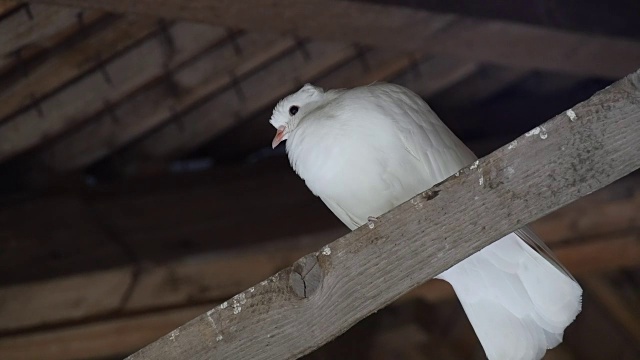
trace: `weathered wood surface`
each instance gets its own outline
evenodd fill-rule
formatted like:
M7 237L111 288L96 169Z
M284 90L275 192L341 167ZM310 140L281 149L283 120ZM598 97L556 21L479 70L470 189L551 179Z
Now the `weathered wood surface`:
M291 267L252 287L179 328L133 355L128 359L194 359L217 358L292 359L309 352L338 335L363 318L507 233L602 187L640 167L640 148L636 140L640 130L640 70L531 131L448 179L380 217L372 226L364 226L304 257Z
M51 166L60 170L68 170L86 166L129 143L146 133L178 118L181 113L226 88L233 88L235 79L244 77L268 63L277 59L296 45L296 41L291 38L281 38L270 35L250 34L241 37L201 56L188 66L176 69L171 75L172 89L165 83L146 88L112 109L109 113L103 114L79 130L65 137L49 148L44 150L43 159ZM210 122L216 111L202 119ZM242 53L237 53L236 46L243 48Z
M345 41L405 51L425 51L432 54L450 55L481 62L491 62L517 68L543 69L578 74L618 78L636 69L640 60L640 43L620 38L610 38L505 21L480 19L390 5L385 6L364 1L301 0L267 1L259 0L241 1L200 0L187 2L177 0L116 0L108 1L74 0L38 0L48 3L100 9L123 13L127 12L149 14L162 17L208 22L217 25L236 27L258 31L271 31L286 34L294 34L320 39Z
M105 51L105 57L112 55L120 55L104 63L98 61L99 66L84 74L71 84L62 88L50 96L46 97L35 106L10 118L0 126L0 161L4 160L30 149L44 141L49 140L76 127L102 111L107 112L113 104L123 100L142 87L161 79L172 71L228 37L227 31L222 28L217 28L202 24L181 22L168 25L165 32L160 31L146 41L140 42L122 52L115 54Z
M106 29L96 34L90 38L58 53L21 78L16 79L8 84L3 84L3 90L0 94L0 101L3 105L0 109L0 119L3 119L30 104L36 99L40 99L86 72L94 69L108 58L131 46L158 29L157 21L153 19L144 19L129 17L124 17L116 20Z
M303 51L297 51L288 55L241 82L236 87L228 89L204 104L185 114L180 120L163 127L130 149L128 157L157 158L165 158L179 156L235 125L281 98L285 96L302 83L309 81L357 56L357 50L352 46L339 43L312 42L307 44L308 60ZM243 95L238 97L238 91Z

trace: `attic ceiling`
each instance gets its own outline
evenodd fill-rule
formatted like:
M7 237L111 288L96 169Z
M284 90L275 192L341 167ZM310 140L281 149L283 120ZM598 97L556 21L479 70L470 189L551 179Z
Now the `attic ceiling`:
M640 60L639 30L631 21L638 5L620 0L607 6L607 16L590 21L601 5L591 1L576 12L572 2L526 1L480 6L466 0L454 6L443 1L414 2L360 1L282 1L266 6L259 2L202 1L180 6L178 1L113 1L99 4L89 1L38 1L27 3L2 1L0 21L0 162L20 176L5 180L7 188L16 190L34 182L29 177L52 179L73 172L93 174L99 179L119 177L149 168L161 168L177 159L208 159L210 163L235 164L279 153L267 151L271 132L267 122L273 104L308 81L326 88L350 87L386 80L407 86L425 98L449 126L480 155L486 153L635 69Z
M382 80L402 84L422 96L443 120L479 156L487 154L640 67L640 1L514 0L508 2L380 0L190 0L76 0L20 1L0 0L0 274L0 358L95 359L121 358L204 311L347 231L289 168L283 148L270 149L274 130L267 121L276 102L308 82L326 88L354 87ZM640 317L632 304L638 302L640 251L640 184L637 173L533 223L534 228L585 286L585 310L566 338L567 347L548 359L636 359L640 349ZM430 283L405 296L431 305L440 325L423 320L425 314L411 315L412 321L429 323L425 328L408 330L459 356L441 356L437 359L477 358L479 347L463 315L451 303L451 292ZM378 343L406 345L392 325L375 336L397 339ZM382 311L382 324L394 317L394 308Z

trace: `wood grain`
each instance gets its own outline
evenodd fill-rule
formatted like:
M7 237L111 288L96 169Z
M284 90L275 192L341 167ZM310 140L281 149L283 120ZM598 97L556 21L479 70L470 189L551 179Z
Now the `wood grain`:
M126 156L132 158L170 158L178 156L204 143L259 111L268 107L306 82L312 81L323 74L355 57L357 52L353 46L336 43L312 42L306 45L311 58L307 59L302 51L294 52L240 82L237 88L230 88L200 106L185 114L180 119L163 127L131 148ZM238 89L243 92L243 97L238 96Z
M150 19L144 19L122 18L113 23L109 28L53 57L29 73L26 77L18 79L11 84L3 84L4 90L0 95L0 101L4 104L0 109L0 119L3 119L31 103L36 99L40 99L87 71L93 70L106 57L116 54L142 39L157 29L157 21Z
M179 0L119 0L98 2L89 0L38 0L44 2L56 4L103 9L118 12L144 13L167 18L176 18L242 28L257 31L269 31L286 34L292 33L319 39L343 41L410 52L421 50L431 54L448 55L481 62L489 62L519 68L542 69L578 74L617 78L635 70L640 60L640 43L631 40L598 36L505 21L480 19L439 12L434 12L398 6L376 4L363 1L307 0L288 0L272 1L254 0L238 2L231 0L199 0L186 3Z
M115 57L86 73L72 83L42 100L37 107L31 107L26 111L18 113L0 126L0 161L11 157L30 149L42 142L56 137L80 125L102 111L108 111L111 105L125 99L142 87L167 75L171 71L226 38L228 33L223 29L201 24L194 24L181 22L169 26L165 33L161 31L147 40L137 44ZM171 38L175 46L169 44L167 37ZM111 54L107 51L106 57Z
M636 144L640 129L640 75L638 71L522 136L514 143L500 149L380 217L373 228L364 226L312 253L323 271L319 289L310 297L298 297L289 286L292 268L286 269L184 325L133 355L129 359L189 359L222 358L293 359L309 352L340 334L358 321L500 237L566 204L605 186L640 167L640 147Z
M148 132L176 119L179 114L216 93L231 86L237 77L242 77L281 56L297 44L294 39L282 39L264 35L252 34L238 39L237 43L243 48L242 54L234 54L234 44L229 43L199 59L197 64L178 69L172 75L172 80L178 89L176 94L171 94L166 84L161 84L144 90L115 107L110 114L104 114L81 129L65 137L44 151L43 157L50 166L59 170L75 169L89 165L109 153L118 149ZM113 122L113 114L120 120Z

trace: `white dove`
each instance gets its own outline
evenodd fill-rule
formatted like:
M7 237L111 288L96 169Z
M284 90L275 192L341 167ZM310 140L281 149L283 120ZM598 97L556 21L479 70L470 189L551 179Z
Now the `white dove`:
M368 86L327 91L309 84L280 101L275 107L270 123L278 130L272 144L274 148L284 140L291 165L308 186L351 230L368 222L369 217L378 216L443 180L474 161L476 157L446 126L420 97L406 88L394 84L376 83ZM541 359L547 350L561 343L564 330L580 312L582 290L572 277L550 256L544 252L549 250L528 229L522 229L495 242L437 276L452 285L489 359Z

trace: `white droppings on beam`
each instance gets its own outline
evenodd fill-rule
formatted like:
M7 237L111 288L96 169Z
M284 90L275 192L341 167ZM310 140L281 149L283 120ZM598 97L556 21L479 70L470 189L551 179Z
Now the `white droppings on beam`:
M577 119L577 115L575 113L572 109L570 109L566 111L566 114L572 122L576 120Z
M222 340L223 338L223 336L222 335L218 335L216 338L217 343L218 342Z
M244 305L246 302L246 298L244 293L240 293L233 297L233 305L232 303L233 313L236 314L236 315L241 312L241 305Z
M539 135L542 140L546 139L548 135L545 128L543 127L536 127L524 134L526 135L524 136L529 137L535 135Z
M513 149L517 147L517 140L516 140L512 141L512 142L508 144L508 148L509 150Z
M370 221L368 223L368 227L371 229L373 229L375 226L374 222Z
M179 329L177 329L173 330L170 334L170 339L175 342L177 335L179 335Z
M420 201L416 198L412 198L410 201L414 206L417 210L421 209L423 206L421 201Z
M249 290L249 292L253 293L255 290L255 288L254 287L250 287Z
M483 186L484 181L484 177L482 176L480 176L479 181L479 185L482 186Z
M234 302L240 302L238 303L242 304L246 303L246 297L244 293L240 293L233 297Z
M264 280L260 282L261 287L262 286L266 286L268 283L268 281L266 280Z
M545 128L541 126L540 129L541 129L540 134L540 138L544 140L545 139L549 136L548 135Z
M236 315L240 313L241 311L241 306L239 304L235 303L233 305L233 314Z
M228 303L226 301L221 304L220 305L220 309L226 309L224 308L228 307Z
M322 249L321 253L326 256L329 256L331 253L331 249L327 246L326 246Z
M535 127L535 128L525 133L525 136L528 137L535 135L541 134L540 133L541 130L540 127Z
M207 311L206 315L211 324L213 328L217 330L217 327L214 320L213 319L211 315L214 313L214 309L210 309L212 310Z
M468 169L473 170L477 168L479 164L479 160L476 160L470 167L470 168Z

